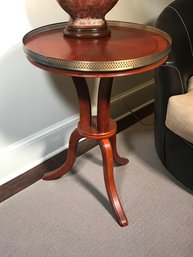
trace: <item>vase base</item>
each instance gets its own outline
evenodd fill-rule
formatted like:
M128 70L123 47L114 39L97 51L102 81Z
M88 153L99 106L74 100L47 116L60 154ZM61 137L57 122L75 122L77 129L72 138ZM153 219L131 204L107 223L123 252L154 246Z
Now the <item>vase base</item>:
M111 32L111 31L107 26L103 27L89 28L74 28L67 26L64 30L64 36L79 38L99 38L103 37L110 36Z

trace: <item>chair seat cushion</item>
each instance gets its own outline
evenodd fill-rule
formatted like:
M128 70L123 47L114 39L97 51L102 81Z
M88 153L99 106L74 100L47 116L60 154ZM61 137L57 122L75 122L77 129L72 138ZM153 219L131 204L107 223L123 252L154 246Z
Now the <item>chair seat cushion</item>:
M169 98L167 109L166 122L165 122L167 127L176 134L189 142L193 144L193 77L191 77L189 81L188 90L189 91L185 94L178 95L172 96Z

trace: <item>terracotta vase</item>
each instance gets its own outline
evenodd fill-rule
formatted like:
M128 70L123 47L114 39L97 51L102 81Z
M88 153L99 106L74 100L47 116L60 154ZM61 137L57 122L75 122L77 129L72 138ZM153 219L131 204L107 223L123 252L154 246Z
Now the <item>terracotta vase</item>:
M105 19L105 15L115 6L118 0L56 0L63 9L70 15L70 19L64 31L65 36L69 36L83 38L90 38L101 37L110 35L110 30Z

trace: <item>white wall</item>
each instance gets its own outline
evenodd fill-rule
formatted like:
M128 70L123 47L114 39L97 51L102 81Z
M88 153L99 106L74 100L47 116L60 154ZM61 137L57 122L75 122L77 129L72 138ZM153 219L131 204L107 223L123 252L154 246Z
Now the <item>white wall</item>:
M35 67L26 60L22 47L22 38L25 33L34 28L51 23L68 20L68 15L60 8L55 0L15 0L11 2L5 1L1 2L0 19L0 31L1 35L0 44L0 184L2 184L40 163L44 160L67 147L68 141L68 136L76 124L78 117L78 110L75 91L70 78L67 78L57 75L50 74ZM172 1L156 0L149 0L145 1L137 0L119 0L118 4L111 11L107 16L107 19L128 21L151 24L163 8ZM152 77L151 72L141 76L133 76L132 78L116 79L114 84L112 98L112 116L117 117L128 111L125 102L132 93L136 94L138 89L142 90L150 85L149 94L143 99L138 96L138 101L134 101L132 108L133 108L152 98L151 86L152 84ZM95 101L96 81L89 80L89 85L92 92L93 104ZM121 108L120 101L121 97L124 99ZM119 111L116 106L120 106Z

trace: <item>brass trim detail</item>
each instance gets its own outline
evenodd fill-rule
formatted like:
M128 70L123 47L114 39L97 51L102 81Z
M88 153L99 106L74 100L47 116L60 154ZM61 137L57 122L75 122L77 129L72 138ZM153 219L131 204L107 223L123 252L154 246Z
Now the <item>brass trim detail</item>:
M24 51L28 57L38 63L54 68L58 68L66 70L78 71L95 72L102 72L123 71L138 68L145 66L150 65L160 60L170 53L171 43L172 42L171 38L168 34L161 30L157 28L141 24L127 22L115 21L108 21L108 26L121 27L142 29L147 31L154 32L162 36L168 40L170 46L162 52L155 54L149 55L139 58L131 59L127 60L111 61L90 61L66 60L54 58L47 57L34 52L30 50L25 46L25 42L34 36L42 32L59 29L63 29L67 26L67 22L57 23L40 27L29 32L23 38L23 45Z

